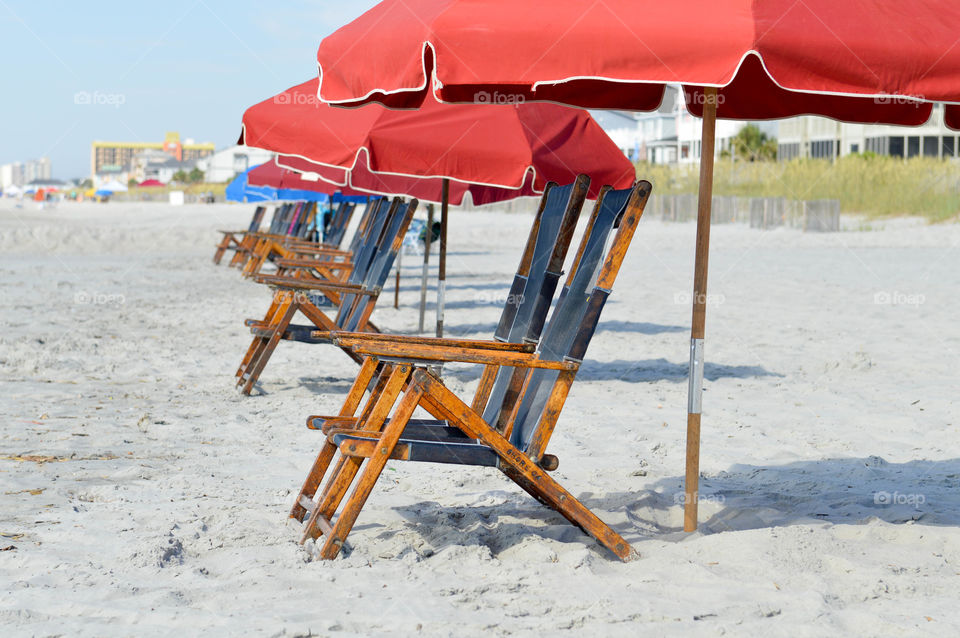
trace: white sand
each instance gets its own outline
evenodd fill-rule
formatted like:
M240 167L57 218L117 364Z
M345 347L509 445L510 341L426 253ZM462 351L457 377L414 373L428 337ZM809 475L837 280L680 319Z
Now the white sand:
M682 486L693 225L644 220L553 439L559 480L634 544L644 558L625 565L493 470L397 463L389 466L349 539L353 551L334 562L312 561L287 513L320 440L303 426L306 415L336 411L357 367L332 347L282 343L262 377L263 394L245 399L232 390L232 376L248 340L241 320L263 314L269 291L211 263L216 228L245 226L253 206L68 205L42 211L0 203L0 486L0 549L0 604L0 635L303 635L363 634L496 635L511 633L614 635L957 635L960 562L960 408L957 404L960 227L896 221L865 231L821 235L717 225L713 237L704 411L702 529L685 536L676 499ZM452 217L448 333L490 336L531 220L524 214L470 213ZM398 312L389 287L373 319L383 328L409 332L416 325L416 259L407 257ZM465 366L447 372L450 386L466 394L475 387L479 372ZM59 457L50 463L11 459L25 454ZM902 503L875 503L879 491Z

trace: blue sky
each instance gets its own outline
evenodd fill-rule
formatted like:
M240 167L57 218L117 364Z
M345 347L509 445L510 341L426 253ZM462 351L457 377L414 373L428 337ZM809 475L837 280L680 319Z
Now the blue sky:
M165 131L180 131L181 137L213 142L220 148L236 141L244 108L316 74L315 53L320 39L376 4L375 0L292 0L280 2L255 2L251 0L169 0L156 2L0 0L0 79L4 88L0 102L0 163L50 156L55 177L65 179L88 176L92 140L162 141Z

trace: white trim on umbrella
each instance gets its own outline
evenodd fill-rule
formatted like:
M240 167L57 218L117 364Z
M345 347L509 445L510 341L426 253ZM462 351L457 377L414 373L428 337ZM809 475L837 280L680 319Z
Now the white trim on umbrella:
M656 81L629 79L598 75L570 76L554 80L539 81L530 85L534 93L541 86L556 86L578 80L597 80L620 84L655 85L680 84L693 87L723 89L730 85L736 77L748 56L755 55L759 60L764 72L773 84L784 91L800 94L871 99L901 99L920 104L960 104L960 99L955 101L939 99L934 101L924 96L916 96L904 94L841 92L835 91L814 91L788 87L777 80L770 71L766 64L762 54L753 48L744 53L730 78L723 84L700 82L660 80ZM426 58L423 54L428 47L433 52L434 64L430 77L433 81L431 92L436 101L445 104L465 103L444 101L437 92L445 86L438 75L437 53L432 42L427 40L423 43L421 55L424 80L420 86L411 88L402 88L391 90L376 88L357 98L338 100L325 99L322 95L323 75L322 65L318 63L318 75L319 79L317 96L323 103L340 105L353 104L366 100L375 94L381 94L386 96L404 93L419 93L427 88L427 71ZM568 102L560 102L531 98L536 101L571 106ZM594 110L624 110L611 107L588 107ZM381 105L392 110L406 110L386 105ZM818 113L809 114L835 119ZM761 120L766 118L749 118L756 120ZM783 119L778 117L768 119Z

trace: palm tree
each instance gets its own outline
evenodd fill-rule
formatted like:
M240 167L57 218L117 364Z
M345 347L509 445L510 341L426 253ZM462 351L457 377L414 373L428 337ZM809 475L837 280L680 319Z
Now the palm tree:
M741 129L731 139L731 152L724 155L731 155L736 159L750 161L760 161L777 160L777 141L759 129L756 125L748 124Z

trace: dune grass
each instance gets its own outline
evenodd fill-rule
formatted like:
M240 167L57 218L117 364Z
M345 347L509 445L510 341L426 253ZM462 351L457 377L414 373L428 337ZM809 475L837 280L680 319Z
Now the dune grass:
M828 160L795 160L787 162L733 162L724 158L715 164L715 195L759 197L781 196L793 199L839 199L842 212L862 214L871 217L910 215L922 216L933 222L957 219L960 212L960 164L929 158L912 158L905 161L899 158L865 155L850 155L833 163ZM638 176L653 182L658 192L668 194L697 193L699 165L679 166L655 165L640 163L637 168Z

